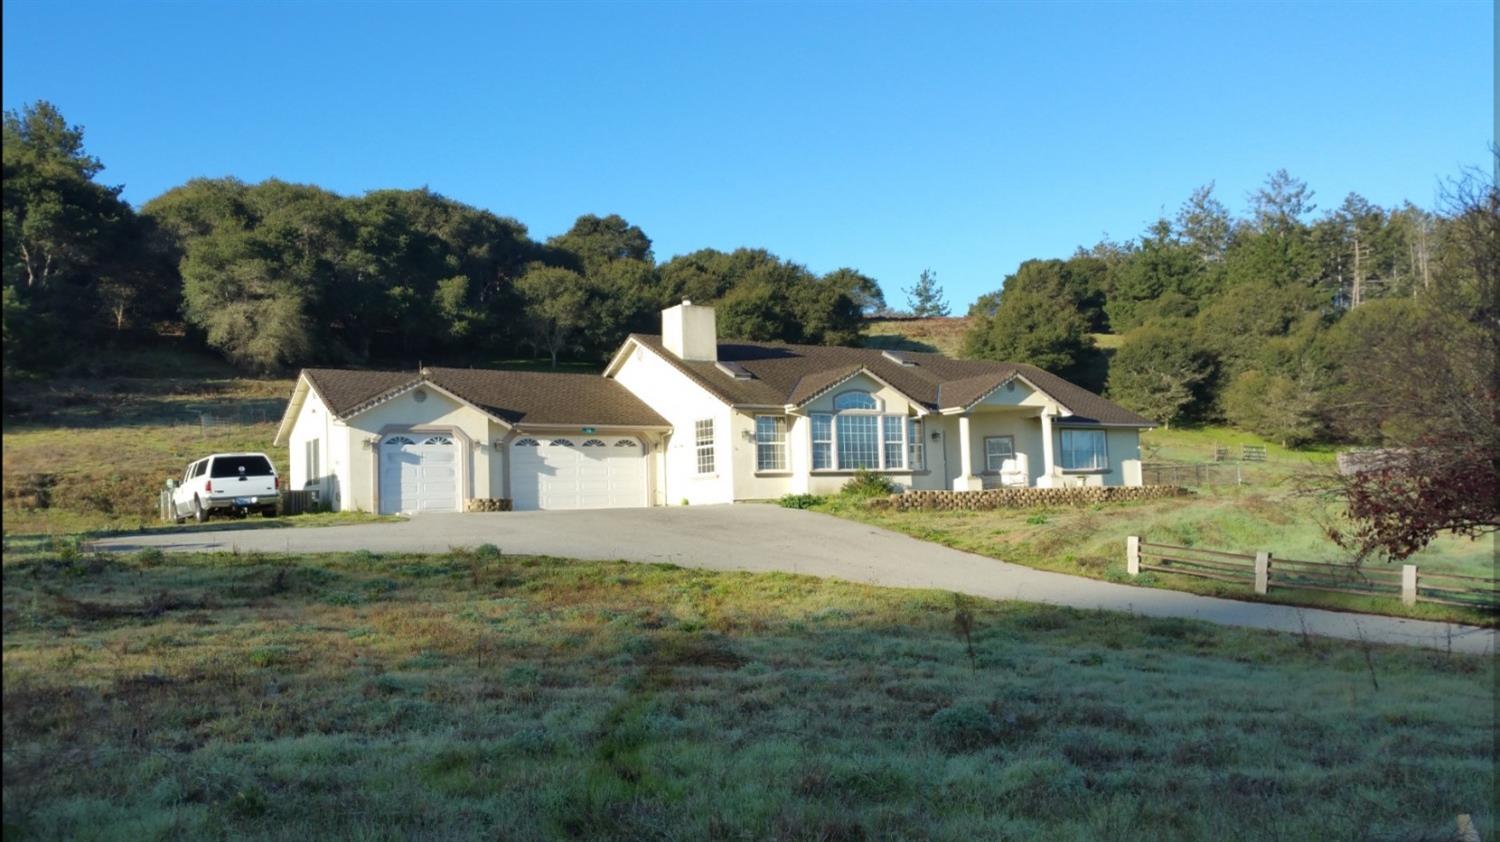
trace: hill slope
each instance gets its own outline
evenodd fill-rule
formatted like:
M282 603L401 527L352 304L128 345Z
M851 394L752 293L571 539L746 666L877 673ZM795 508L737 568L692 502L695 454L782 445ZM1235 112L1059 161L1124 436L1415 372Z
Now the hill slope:
M939 352L951 357L960 357L963 344L963 339L969 325L968 317L944 317L940 318L924 318L871 320L866 323L866 347L894 350L905 350L923 352Z

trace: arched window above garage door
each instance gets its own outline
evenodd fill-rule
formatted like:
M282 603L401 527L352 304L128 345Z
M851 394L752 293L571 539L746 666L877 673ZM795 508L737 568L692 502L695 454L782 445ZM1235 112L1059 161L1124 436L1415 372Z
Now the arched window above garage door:
M443 435L436 435L428 438L423 442L424 445L445 446L449 446L453 445L453 441L451 437Z
M604 447L606 446L604 442L598 439L591 439L585 441L582 446L585 447Z
M417 444L412 438L402 435L394 435L384 439L383 445L395 447Z
M514 445L516 447L538 447L539 443L536 439L530 438L525 438L517 441Z
M624 447L634 448L638 447L638 442L631 439L620 439L613 445L617 448L626 448Z
M563 439L556 439L549 442L550 446L563 447L573 447L576 445L571 440Z

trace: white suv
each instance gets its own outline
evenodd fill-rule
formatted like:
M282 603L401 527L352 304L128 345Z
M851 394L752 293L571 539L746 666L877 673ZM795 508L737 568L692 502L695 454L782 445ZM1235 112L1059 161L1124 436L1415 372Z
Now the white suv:
M208 456L189 465L180 481L171 481L173 521L180 523L190 516L199 521L206 521L212 511L246 513L257 510L266 518L276 513L279 494L277 475L270 459L264 453L222 453Z

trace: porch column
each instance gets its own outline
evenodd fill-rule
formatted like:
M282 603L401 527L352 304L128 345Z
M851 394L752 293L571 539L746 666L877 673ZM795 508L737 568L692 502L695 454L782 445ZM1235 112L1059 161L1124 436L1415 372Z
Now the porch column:
M1052 422L1053 415L1048 410L1043 410L1040 419L1042 431L1043 459L1043 471L1037 482L1037 487L1052 487L1054 483L1055 458L1054 453L1054 436Z
M970 418L968 414L958 416L958 427L960 470L953 483L953 490L960 491L978 489L982 487L982 481L974 475L972 464L972 443L970 429Z

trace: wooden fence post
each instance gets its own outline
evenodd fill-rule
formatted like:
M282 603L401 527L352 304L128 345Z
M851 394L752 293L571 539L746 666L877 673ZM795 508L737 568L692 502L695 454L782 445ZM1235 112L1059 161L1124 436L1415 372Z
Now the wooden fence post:
M1267 551L1258 551L1255 558L1254 577L1254 588L1256 593L1265 595L1268 591L1271 554Z
M1401 599L1403 604L1408 606L1415 605L1417 598L1417 565L1405 564L1402 568L1402 586Z
M1127 536L1127 572L1132 576L1137 576L1140 572L1140 553L1139 549L1140 539L1138 536Z

